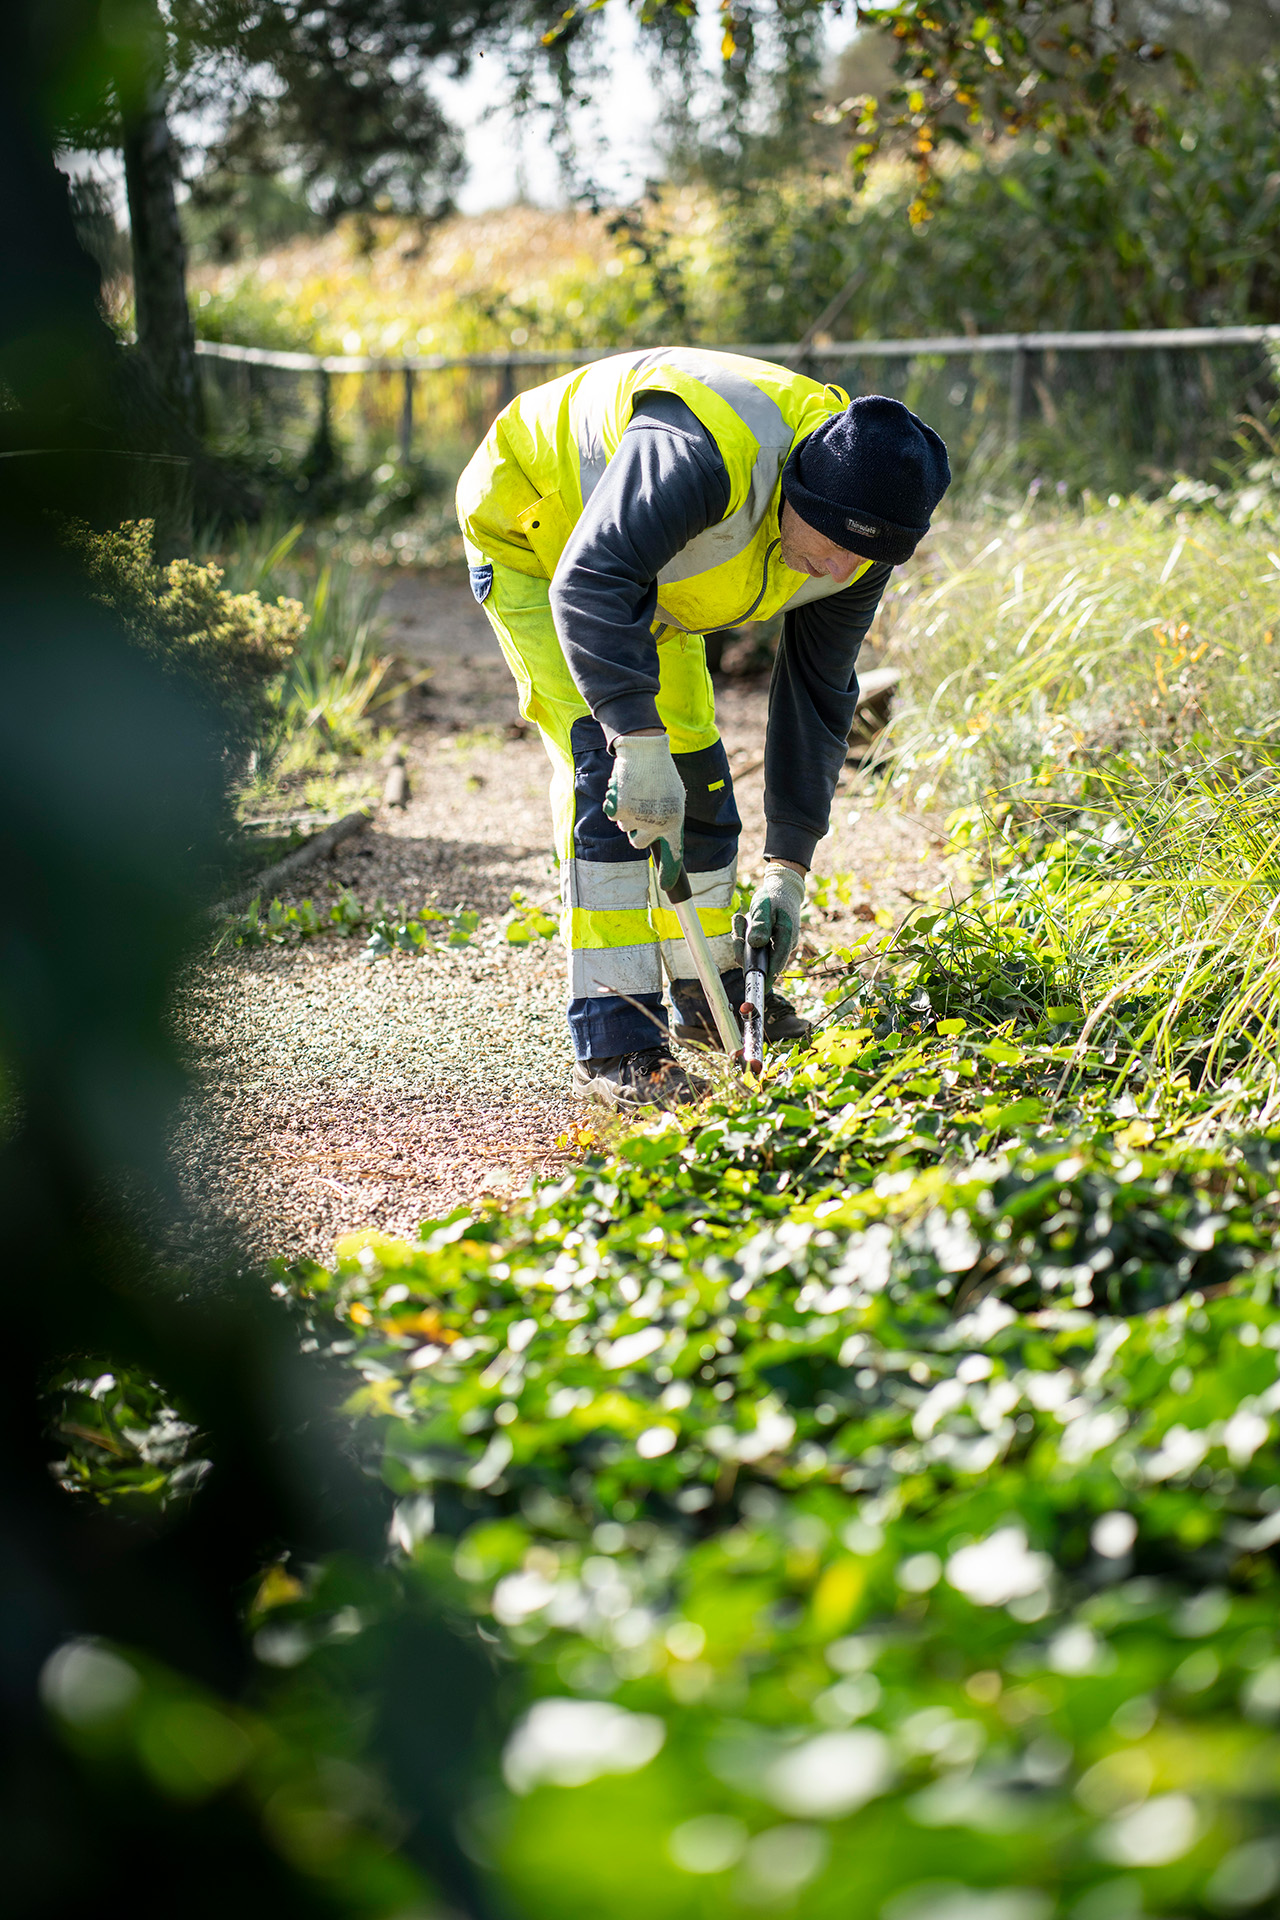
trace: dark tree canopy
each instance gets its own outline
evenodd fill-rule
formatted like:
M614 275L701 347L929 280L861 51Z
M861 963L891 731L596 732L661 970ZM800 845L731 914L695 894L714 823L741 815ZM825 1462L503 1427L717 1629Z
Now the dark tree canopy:
M771 178L811 156L815 116L849 136L855 181L888 139L913 155L920 175L912 219L928 217L940 144L1037 128L1065 142L1128 127L1144 138L1150 73L1165 61L1147 0L897 0L860 10L858 17L896 49L894 85L822 106L818 87L821 25L843 11L839 0L726 0L719 7L721 108L694 121L687 107L697 57L695 0L335 0L115 0L108 9L83 0L50 0L31 31L51 138L122 150L129 194L138 344L170 406L191 432L200 430L200 393L185 287L185 248L176 198L182 159L174 128L187 131L202 157L191 183L198 202L217 213L270 182L283 183L309 218L396 211L435 216L447 210L462 169L460 143L432 91L436 75L489 55L496 81L519 104L558 102L559 122L549 133L573 168L567 109L590 98L599 68L602 6L629 7L646 32L653 65L666 78L678 146L727 185ZM1190 79L1190 62L1177 51L1170 64ZM577 173L576 188L590 199L590 182Z

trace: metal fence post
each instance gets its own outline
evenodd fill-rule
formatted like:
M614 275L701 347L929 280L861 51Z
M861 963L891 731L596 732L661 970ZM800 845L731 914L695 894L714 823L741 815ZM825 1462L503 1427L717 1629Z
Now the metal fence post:
M1020 344L1013 350L1007 421L1007 449L1010 456L1016 456L1018 450L1025 391L1027 360L1027 349Z
M247 366L247 426L250 439L255 439L260 436L263 426L264 373L261 367L252 363Z
M336 464L335 451L332 432L330 375L328 369L321 364L316 371L318 409L315 431L306 459L306 468L314 477L329 473Z
M400 416L400 452L402 463L408 465L412 456L415 386L415 371L407 367L402 370L402 400Z

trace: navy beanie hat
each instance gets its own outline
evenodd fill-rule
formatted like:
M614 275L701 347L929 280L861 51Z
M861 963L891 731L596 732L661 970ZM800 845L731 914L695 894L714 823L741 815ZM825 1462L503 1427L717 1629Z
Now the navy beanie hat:
M841 547L895 566L907 561L928 529L932 514L952 479L945 445L939 435L900 402L885 396L862 396L817 428L792 451L781 476L782 494L802 520Z

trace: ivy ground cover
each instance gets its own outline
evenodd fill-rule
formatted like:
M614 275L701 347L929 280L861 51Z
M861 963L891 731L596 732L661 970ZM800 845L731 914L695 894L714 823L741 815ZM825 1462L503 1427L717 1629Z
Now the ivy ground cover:
M444 1581L521 1701L492 1792L470 1812L468 1844L538 1920L597 1913L695 1917L756 1911L911 1920L1115 1920L1268 1911L1280 1885L1280 1648L1273 1551L1280 1539L1280 1312L1273 1283L1280 1140L1265 1128L1204 1144L1215 1087L1130 1071L1107 1032L1082 1037L1081 1009L1052 1003L1054 970L1023 957L1021 1014L953 967L972 907L899 941L897 967L848 976L813 1047L698 1111L649 1123L515 1205L428 1223L416 1244L365 1236L342 1244L336 1268L292 1273L314 1341L350 1372L354 1440L389 1491L392 1558ZM299 1676L325 1656L334 1606L323 1577L283 1587L259 1634L264 1657Z

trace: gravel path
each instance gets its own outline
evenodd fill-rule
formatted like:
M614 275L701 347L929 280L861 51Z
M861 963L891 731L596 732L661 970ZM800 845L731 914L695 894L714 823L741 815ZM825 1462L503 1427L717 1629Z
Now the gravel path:
M326 935L291 946L243 951L204 966L194 984L187 1027L199 1089L176 1143L181 1178L192 1201L197 1244L230 1230L256 1256L327 1258L338 1235L370 1227L401 1234L481 1194L513 1192L532 1172L564 1161L557 1139L592 1114L567 1099L570 1052L563 1020L563 952L557 940L510 948L500 933L513 888L542 904L554 898L546 760L539 741L519 728L513 684L465 585L397 581L389 610L396 649L432 669L403 731L413 796L403 813L383 810L373 827L298 879L283 899L323 901L346 886L365 904L467 906L481 913L480 933L469 948L365 960L362 940ZM944 877L936 823L870 808L854 773L843 785L816 871L855 875L852 898L833 912L824 940L879 907L898 915ZM764 839L759 790L766 688L732 683L718 694L719 720L738 782L744 874L758 869Z

